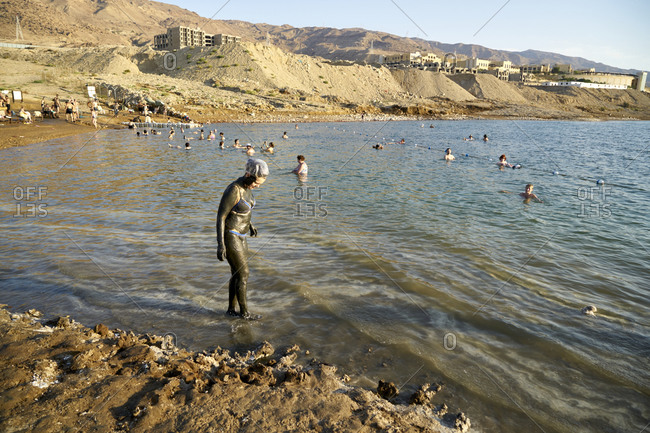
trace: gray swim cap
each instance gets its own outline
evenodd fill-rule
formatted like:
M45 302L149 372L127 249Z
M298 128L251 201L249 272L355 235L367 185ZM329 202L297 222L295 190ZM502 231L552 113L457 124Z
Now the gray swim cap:
M269 169L266 162L261 159L250 158L247 162L245 170L247 174L257 177L267 177L269 174Z

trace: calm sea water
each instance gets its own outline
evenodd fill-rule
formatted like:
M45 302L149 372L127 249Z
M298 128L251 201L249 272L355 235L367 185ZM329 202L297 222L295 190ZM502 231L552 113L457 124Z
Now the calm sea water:
M132 131L106 131L0 151L1 218L0 300L18 310L38 308L52 315L68 314L88 325L102 322L110 326L177 336L177 344L194 349L246 346L265 339L276 345L297 343L315 357L338 365L361 386L374 387L379 379L392 380L407 393L424 382L445 382L446 388L435 400L466 411L476 429L487 432L641 432L650 420L650 340L649 307L650 253L649 122L436 121L434 129L421 122L328 123L292 125L215 125L231 144L234 137L259 146L264 139L276 142L278 154L266 157L272 174L257 192L253 218L261 236L250 240L249 308L265 318L252 323L225 318L229 266L216 260L215 215L223 189L243 173L246 156L236 149L220 150L215 142L193 140L190 152L168 147L167 135L136 138ZM290 173L297 154L305 155L311 172L305 181ZM524 203L518 194L530 182L543 203ZM499 171L494 163L502 153L523 169ZM407 143L375 150L370 147L379 141L396 141L403 137ZM595 318L580 314L586 304L599 308ZM450 146L457 160L446 164L441 155ZM491 137L489 142L461 140L468 135Z

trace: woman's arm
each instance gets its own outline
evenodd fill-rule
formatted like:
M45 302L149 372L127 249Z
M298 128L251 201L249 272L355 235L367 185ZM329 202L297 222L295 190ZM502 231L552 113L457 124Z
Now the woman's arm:
M232 183L224 192L219 206L216 223L216 229L218 246L217 255L219 260L223 261L226 255L224 239L225 229L225 222L228 215L240 199L240 193L237 187Z

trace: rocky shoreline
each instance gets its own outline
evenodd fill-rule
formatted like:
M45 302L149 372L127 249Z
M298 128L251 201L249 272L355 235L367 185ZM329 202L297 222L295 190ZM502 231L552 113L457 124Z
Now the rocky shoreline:
M171 337L135 333L118 329L111 330L100 323L91 329L67 317L44 320L40 312L33 310L17 315L3 306L0 310L0 430L6 432L31 431L47 432L90 431L106 432L235 431L368 432L372 431L467 432L472 424L464 413L450 410L439 398L443 386L424 384L411 396L401 395L394 383L381 381L375 391L347 385L351 379L332 365L313 359L303 363L296 361L309 358L309 353L294 345L275 349L267 342L262 342L244 353L218 347L195 352L176 347Z

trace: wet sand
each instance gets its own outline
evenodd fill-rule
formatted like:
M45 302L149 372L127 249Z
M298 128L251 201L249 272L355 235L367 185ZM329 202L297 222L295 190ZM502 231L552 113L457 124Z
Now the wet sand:
M0 122L0 149L43 142L48 140L98 131L104 129L122 129L127 127L121 122L127 122L136 116L136 114L126 112L122 112L116 117L111 114L98 115L98 128L93 127L88 115L74 123L65 120L65 114L61 114L59 118L48 118L41 120L40 119L28 124L15 121L11 123L7 121ZM156 121L167 121L166 117L157 116L153 119Z
M86 125L69 123L64 120L58 119L48 119L30 124L2 122L0 128L0 149L41 142L52 139L64 137L94 131L95 127L90 127Z
M265 341L243 354L218 347L198 352L191 352L175 346L171 336L140 335L98 324L92 330L64 316L45 321L40 312L33 310L20 314L12 313L2 306L0 315L0 431L36 431L41 432L92 431L169 432L210 431L243 432L266 431L337 432L404 431L437 432L469 431L470 423L464 414L449 409L443 402L444 390L438 385L424 385L412 396L400 395L394 383L380 381L377 391L348 386L350 378L333 366L309 358L309 353L294 345L276 349Z

